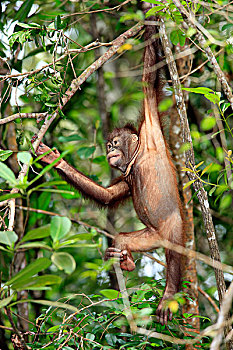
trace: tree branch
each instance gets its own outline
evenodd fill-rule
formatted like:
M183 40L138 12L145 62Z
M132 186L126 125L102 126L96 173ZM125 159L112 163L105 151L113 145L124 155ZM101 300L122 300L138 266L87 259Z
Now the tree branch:
M189 169L190 165L194 166L195 164L194 153L192 144L192 140L190 132L184 100L176 64L174 60L169 41L166 32L164 21L161 19L160 33L163 47L166 59L172 80L178 112L181 122L181 126L183 138L183 142L189 145L189 150L185 151L186 165ZM208 242L212 259L214 263L221 261L219 249L216 236L209 205L207 194L201 182L197 180L194 173L186 172L191 180L195 180L193 186L200 204L202 212ZM214 269L218 292L220 304L222 304L223 298L226 291L226 287L224 279L223 271L218 269L216 265L215 265ZM227 335L231 329L229 327L224 330ZM175 4L179 0L173 0Z

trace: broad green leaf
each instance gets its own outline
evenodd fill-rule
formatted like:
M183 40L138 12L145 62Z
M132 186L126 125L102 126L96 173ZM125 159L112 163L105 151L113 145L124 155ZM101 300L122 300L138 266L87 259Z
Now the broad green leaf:
M56 252L52 255L51 259L54 264L61 270L64 270L67 274L71 274L75 269L76 267L76 263L73 257L73 256L68 253L64 252Z
M215 117L209 116L210 117L206 117L201 121L200 126L201 124L201 129L205 131L211 130L216 124L216 120Z
M170 35L170 39L173 45L177 45L179 42L179 37L178 30L175 30L171 32Z
M155 15L155 13L156 13L162 10L167 6L163 5L159 5L157 6L152 8L148 11L147 12L145 16L147 19L147 17Z
M187 183L183 186L183 190L190 186L190 185L196 181L196 179L194 180L192 180Z
M39 258L28 265L18 273L9 280L6 284L7 285L12 285L12 284L22 280L28 279L28 278L33 276L39 272L46 269L47 268L51 265L51 261L47 258Z
M107 342L109 345L114 347L117 341L117 338L115 334L111 333L107 333L105 336L105 338Z
M186 35L181 31L178 32L179 38L179 43L181 47L185 45L186 39Z
M66 137L67 136L60 136L58 139L59 141L63 143L67 142L76 141L84 140L85 139L77 134L72 134L74 135L70 135Z
M37 242L31 242L22 244L21 243L19 247L21 248L28 249L32 248L45 249L51 251L54 249L50 246L42 242L35 241Z
M62 238L70 231L71 227L71 222L69 218L65 217L54 216L51 221L50 234L54 242L56 242L60 240Z
M41 276L31 277L29 279L25 279L21 281L18 281L12 284L11 287L13 289L17 291L24 290L32 290L45 287L46 286L54 284L60 284L62 280L62 278L58 276L54 275L45 275Z
M8 297L1 300L0 301L0 309L6 306L10 303L14 296L14 294L12 294L12 295Z
M17 25L24 28L29 29L34 29L42 27L40 25L36 23L32 23L28 24L26 23L22 23L18 22Z
M5 244L9 246L12 246L18 239L18 235L13 231L0 231L0 243Z
M7 181L9 184L14 185L17 183L15 176L12 170L5 164L1 162L0 163L0 177Z
M31 164L32 160L32 157L30 153L28 152L19 152L17 155L17 157L18 161L24 163L22 164L27 164L27 165Z
M220 203L219 208L222 210L226 209L230 207L232 202L232 196L231 194L227 194L225 195L220 199Z
M79 149L78 149L77 153L81 159L86 159L90 157L95 151L96 147L94 146L90 147L82 147Z
M26 241L38 239L43 238L50 236L50 229L51 225L49 223L48 225L42 226L38 228L28 231L26 235L22 238L20 242L26 242Z
M111 289L106 289L102 290L99 292L107 298L110 299L114 299L119 298L121 297L121 293L119 291Z
M148 0L150 1L146 0L141 0L144 1L145 1L149 3L154 4L161 5L161 1L155 0Z
M0 150L0 161L2 161L2 162L6 160L7 158L13 154L13 151L9 150Z
M183 90L199 94L204 94L213 93L213 94L215 93L212 89L204 87L190 88L185 88L187 87L181 89Z
M17 193L9 193L11 194L7 194L0 196L0 202L6 200L14 198L21 198L22 196L21 194Z
M10 306L13 306L17 304L26 303L36 303L41 305L50 306L52 307L66 309L77 313L79 310L75 307L66 303L63 303L54 301L40 300L30 299L27 299L23 300L19 300L11 304Z

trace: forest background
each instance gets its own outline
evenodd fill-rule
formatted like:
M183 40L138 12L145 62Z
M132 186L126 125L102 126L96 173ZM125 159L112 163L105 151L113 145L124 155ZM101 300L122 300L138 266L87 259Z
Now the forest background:
M134 254L137 264L135 271L123 275L118 266L103 260L104 252L116 232L137 230L143 227L138 219L130 202L114 211L105 211L94 207L58 176L51 166L42 167L33 150L31 139L35 133L49 146L57 148L68 162L106 187L117 174L109 168L105 156L105 142L107 134L115 126L123 126L127 121L137 126L143 98L141 78L143 63L143 36L144 16L139 1L47 1L28 0L24 1L2 1L0 5L0 80L1 102L0 137L0 256L1 262L0 349L155 349L232 349L231 336L232 318L228 319L233 294L232 275L233 242L232 238L232 163L232 60L233 1L149 1L155 5L151 14L158 15L157 23L163 45L173 51L165 53L162 63L167 72L166 96L159 108L169 117L165 120L165 131L177 170L186 221L182 290L169 304L176 316L166 327L159 324L156 318L156 310L165 282L164 241L158 250L149 254ZM221 260L223 264L218 266L213 260Z

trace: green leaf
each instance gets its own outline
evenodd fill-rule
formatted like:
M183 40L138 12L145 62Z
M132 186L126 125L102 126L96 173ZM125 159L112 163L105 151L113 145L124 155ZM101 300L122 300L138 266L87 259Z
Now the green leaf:
M82 147L79 149L78 149L77 153L81 159L86 159L92 155L95 151L96 147L94 146L90 147Z
M68 253L64 252L56 252L52 255L51 259L54 264L61 270L64 270L67 274L71 274L75 269L76 267L76 263L73 257L73 256Z
M179 35L177 30L175 30L171 32L170 35L170 39L173 45L177 45L179 42Z
M24 1L23 1L21 6L17 12L16 13L14 19L15 21L18 20L23 23L29 13L34 3L34 0L26 0Z
M41 289L46 286L54 284L60 284L62 280L62 278L58 276L54 275L45 275L41 276L37 276L28 278L30 279L25 279L21 281L18 281L12 284L11 287L13 289L17 291L24 290L36 290L39 288Z
M183 186L183 190L190 186L190 185L196 181L196 179L194 180L192 180L187 183Z
M32 248L45 249L51 251L53 251L53 248L50 246L42 242L38 242L39 241L35 242L31 242L22 244L20 244L20 248L28 249Z
M21 198L22 196L21 194L17 193L11 193L7 194L0 196L0 202L3 201L14 198Z
M17 182L14 174L12 170L5 164L1 162L0 163L0 177L7 181L9 184L13 185L17 184Z
M1 300L0 301L0 309L6 306L10 303L14 296L14 294L12 294L12 295L8 297Z
M114 346L116 344L117 340L116 334L115 336L113 333L108 333L105 335L105 340L106 338L107 342L110 346Z
M18 235L13 231L0 231L0 243L7 244L5 245L12 246L18 239Z
M7 158L13 154L13 151L9 150L0 150L0 161L2 161L2 162L6 160Z
M38 28L38 30L41 26L40 25L36 23L32 23L28 24L26 23L22 23L18 22L17 25L24 28L29 29L34 29Z
M60 308L72 311L73 312L79 312L79 310L75 307L66 303L63 303L54 301L40 300L30 299L27 299L23 300L19 300L11 304L10 306L12 306L23 303L34 303L47 306L56 308Z
M220 203L219 208L222 210L224 210L230 207L232 202L232 196L231 194L227 194L225 195L220 199Z
M205 117L201 122L200 124L202 129L202 130L206 131L210 130L216 125L216 121L215 117L211 116L207 117Z
M152 8L148 11L146 13L145 17L148 18L149 16L153 16L154 15L158 12L162 10L166 7L165 5L161 5L161 2L160 5L157 6Z
M42 226L38 228L28 231L26 235L21 239L21 242L43 238L50 236L50 229L51 225L49 223L48 225Z
M154 4L161 5L161 1L155 0L148 0L150 1L146 0L141 0L144 1L145 1L149 3Z
M186 35L180 30L178 31L179 39L179 43L181 47L185 45L186 39Z
M51 261L47 258L40 258L31 263L14 276L4 285L12 285L12 284L17 282L18 281L28 279L28 278L33 276L39 272L47 268L51 265Z
M83 138L77 134L72 134L74 135L70 135L66 137L65 136L61 136L57 139L61 142L65 142L63 143L67 142L76 141L84 140L84 138Z
M215 185L214 188L213 186L209 192L209 196L213 196L212 195L215 191L217 187Z
M65 217L62 217L56 216L52 218L51 223L50 234L54 242L56 242L60 240L62 238L70 231L71 227L71 222L69 218Z
M17 155L17 157L18 161L24 163L22 164L27 164L27 165L31 164L32 160L32 157L30 153L28 152L19 152Z
M61 28L61 18L59 14L55 19L54 24L56 30L62 29Z
M119 291L111 289L103 289L105 290L102 290L99 292L107 298L110 299L116 299L121 297L121 293Z

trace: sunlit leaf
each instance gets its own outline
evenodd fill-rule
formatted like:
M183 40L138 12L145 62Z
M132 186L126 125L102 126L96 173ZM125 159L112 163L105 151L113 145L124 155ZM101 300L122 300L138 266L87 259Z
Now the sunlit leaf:
M10 285L24 279L28 279L28 278L33 276L39 272L46 269L47 268L51 265L51 261L49 259L45 258L38 258L38 259L34 261L28 265L14 276L6 283L6 285Z
M75 269L76 267L76 263L73 257L73 256L68 253L64 252L56 252L52 255L51 259L54 264L61 270L64 270L67 274L71 274Z
M18 239L18 235L13 231L0 231L0 243L5 244L8 246L12 246Z
M190 185L196 181L196 179L195 179L193 180L192 180L187 183L183 186L183 190L190 186Z
M12 294L12 295L8 297L1 300L0 301L0 309L8 305L12 300L14 296L14 294Z
M0 177L7 181L9 184L14 185L17 183L15 176L12 170L5 164L1 162L0 163Z
M36 290L39 288L41 289L46 286L56 284L60 284L62 280L63 279L59 276L53 275L49 274L51 275L45 275L41 276L31 277L29 279L25 279L21 281L18 281L12 284L11 287L13 289L17 291L24 290Z
M21 239L21 242L25 242L26 241L38 239L42 238L47 237L50 235L50 229L51 225L49 223L48 225L42 226L32 230L28 231L26 235Z
M9 150L0 150L0 161L2 161L2 162L6 160L7 158L13 154L13 151Z
M32 161L32 157L30 153L28 152L19 152L17 155L17 157L18 161L23 162L21 163L29 165Z
M99 292L107 298L110 299L114 299L119 298L121 297L121 293L119 291L111 289L106 289L102 290Z
M51 221L50 234L54 242L58 241L62 238L70 231L71 227L71 222L69 218L65 217L64 217L54 216Z

